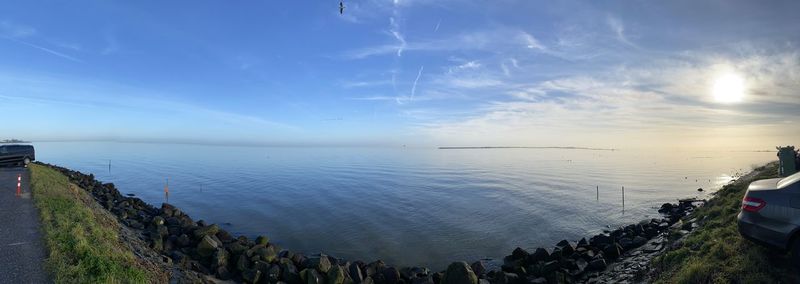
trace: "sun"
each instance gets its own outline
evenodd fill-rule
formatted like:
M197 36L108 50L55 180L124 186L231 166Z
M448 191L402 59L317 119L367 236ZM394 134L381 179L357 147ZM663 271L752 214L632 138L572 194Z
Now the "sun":
M722 103L734 103L741 102L744 97L745 93L744 79L739 75L735 73L726 73L720 75L715 79L712 90L712 94L715 100L716 101Z

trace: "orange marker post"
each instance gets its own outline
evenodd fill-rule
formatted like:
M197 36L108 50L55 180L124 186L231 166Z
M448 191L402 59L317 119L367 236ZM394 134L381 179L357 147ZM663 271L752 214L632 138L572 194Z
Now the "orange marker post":
M21 195L21 174L18 174L17 183L17 188L16 195L19 196Z
M168 179L167 177L166 182L164 189L165 198L167 201L168 203L169 193L168 183Z

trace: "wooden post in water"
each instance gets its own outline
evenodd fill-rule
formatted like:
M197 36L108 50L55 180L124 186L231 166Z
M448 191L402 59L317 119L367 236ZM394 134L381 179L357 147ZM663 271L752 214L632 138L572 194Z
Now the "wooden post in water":
M624 199L625 193L624 186L622 186L622 204L623 210L624 212L625 202L625 197Z
M596 186L596 201L599 201L599 186Z
M166 183L164 189L164 191L166 203L169 203L169 199L168 201L169 196L168 179L167 177L166 179Z
M111 171L111 160L109 160L108 167L109 174Z

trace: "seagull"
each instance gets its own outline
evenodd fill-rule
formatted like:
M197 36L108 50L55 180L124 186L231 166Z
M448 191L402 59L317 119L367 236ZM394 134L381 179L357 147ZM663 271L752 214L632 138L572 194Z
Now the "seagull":
M343 14L343 11L345 7L343 4L343 1L340 1L339 6L340 15L341 14Z

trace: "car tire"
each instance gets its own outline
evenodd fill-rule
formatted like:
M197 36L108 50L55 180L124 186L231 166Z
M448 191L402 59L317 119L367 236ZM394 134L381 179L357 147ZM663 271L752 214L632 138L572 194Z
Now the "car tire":
M794 237L790 248L790 256L792 264L795 267L800 268L800 237Z

